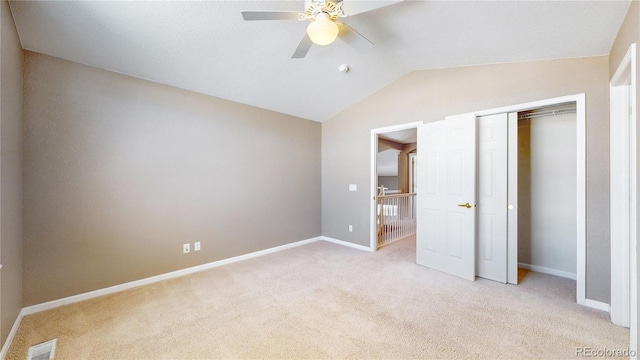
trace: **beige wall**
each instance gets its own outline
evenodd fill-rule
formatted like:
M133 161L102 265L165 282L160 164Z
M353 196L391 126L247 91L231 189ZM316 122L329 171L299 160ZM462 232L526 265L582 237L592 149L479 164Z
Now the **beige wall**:
M314 237L320 236L320 143L321 127L318 123L177 89L35 53L25 52L25 156L24 160L25 218L24 302L26 306ZM202 242L202 251L182 255L182 243Z
M640 1L636 0L632 0L629 9L610 52L609 71L610 76L612 77L619 65L631 44L635 43L640 47Z
M636 43L637 51L640 50L640 19L640 1L634 0L631 4L627 14L612 48L610 53L609 72L611 77L613 76L629 47L632 43ZM636 104L640 106L640 81L636 89ZM636 58L636 74L640 74L640 59ZM640 266L636 268L638 273L637 279L638 283L636 287L640 289ZM640 344L640 332L636 331L636 344ZM637 247L637 258L640 258L640 247ZM640 112L637 112L638 118L635 123L640 123ZM640 314L640 304L635 304L639 307L636 314ZM640 223L640 214L638 214L637 222ZM640 132L637 136L640 140ZM640 208L640 202L636 205Z
M588 58L540 61L432 70L412 72L326 122L322 125L322 221L323 235L367 246L369 242L370 216L370 130L374 128L417 121L436 121L450 115L586 92L587 138L587 298L608 303L610 299L609 218L609 165L608 152L609 116L608 93L609 65L608 56ZM348 183L358 184L358 192L348 192ZM348 232L348 224L353 224L353 233Z
M320 140L318 124L103 71L28 52L25 176L25 211L30 219L26 224L24 306L319 235ZM608 302L609 253L608 224L608 74L612 74L631 41L638 41L639 3L634 1L609 59L603 57L507 64L412 72L322 125L322 234L364 245L369 243L369 129L420 120L433 121L454 114L583 92L587 93L587 213L587 298ZM20 51L7 52L8 6L2 1L2 149L6 147L5 137L18 143L20 138L5 136L6 88L18 89L21 85L5 81L5 67L13 77L20 71L4 57L19 58ZM7 289L19 286L19 280L10 284L5 256L9 249L2 226L2 338L6 337ZM186 255L179 254L182 242L203 241L203 251ZM11 184L5 174L6 162L2 151L2 186ZM302 149L294 155L283 149L293 142ZM16 125L19 109L15 106L8 126ZM356 193L347 192L348 183L360 184ZM2 198L3 223L8 208ZM11 259L20 260L19 245ZM347 224L354 224L354 232L349 234ZM15 42L15 29L9 40Z
M22 196L22 153L23 59L22 50L8 4L3 0L0 4L1 28L0 121L0 261L4 267L0 271L0 342L3 344L22 306L22 253L23 249Z

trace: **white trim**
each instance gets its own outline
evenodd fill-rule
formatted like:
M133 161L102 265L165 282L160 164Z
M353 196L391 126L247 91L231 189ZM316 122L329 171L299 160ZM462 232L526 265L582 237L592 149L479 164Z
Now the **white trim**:
M518 285L518 211L518 159L518 112L510 112L508 115L508 155L507 196L508 201L507 216L507 283Z
M403 124L371 129L371 147L370 170L371 168L370 177L370 244L369 251L377 251L377 238L376 203L375 199L377 195L377 151L378 135L380 134L403 130L415 128L423 124L423 121L417 121Z
M635 139L631 130L631 125L629 110L629 103L631 75L631 53L627 52L610 83L610 215L611 227L610 231L611 245L611 321L620 326L629 327L629 287L630 283L629 272L629 255L632 220L631 212L634 202L631 190L634 184L631 179L631 154L632 143Z
M631 225L630 250L629 264L630 280L630 348L635 351L634 358L637 359L638 341L638 293L637 284L638 279L637 266L637 245L638 225L637 218L638 206L637 187L638 175L637 171L639 158L637 153L638 149L637 143L638 133L638 127L637 122L638 116L637 91L638 87L637 76L637 47L635 43L630 46L632 54L631 57L632 61L631 72L630 100L631 116L631 129L634 135L631 150L631 160L634 165L631 170L631 180L633 184L631 197L635 200L631 208L631 214L633 221Z
M586 299L584 304L582 304L582 305L595 309L607 312L610 312L610 305L605 303L589 299Z
M14 338L21 323L22 319L25 315L24 313L24 309L21 309L3 345L0 351L0 359L4 360L12 343Z
M634 359L637 359L638 347L638 290L637 286L638 276L637 254L638 218L638 196L637 192L638 180L638 162L640 159L637 152L638 124L637 91L638 87L637 76L637 54L636 45L634 42L630 47L632 52L631 81L630 91L631 125L634 136L631 151L631 159L633 166L631 170L632 192L631 198L635 200L631 208L631 214L633 221L631 225L631 234L629 248L630 254L629 261L630 283L630 292L629 296L630 308L630 348L635 351Z
M317 237L275 247L251 253L209 263L184 269L151 277L105 288L43 303L23 308L20 312L0 352L0 359L4 359L23 317L25 316L90 299L123 291L137 287L154 283L186 275L237 262L285 250L319 241L325 241L348 247L366 251L372 250L368 247L324 236Z
M586 108L585 93L573 96L576 106L576 146L577 154L576 161L577 169L576 202L576 267L576 283L577 303L588 306L586 296Z
M90 299L119 292L137 287L154 283L186 275L237 262L285 250L319 241L325 241L348 247L366 251L373 251L368 247L324 236L317 237L271 248L251 253L209 263L184 269L151 277L93 291L35 305L21 309L7 338L0 351L0 360L4 360L21 322L22 318L25 316Z
M352 248L365 251L372 252L376 250L376 249L373 250L369 247L345 241L332 238L323 236L322 236L318 239L325 241Z
M23 308L20 314L29 315L43 311L78 302L102 296L119 292L141 286L186 275L237 262L273 253L318 241L322 237L317 237L267 249L209 263L175 271L143 279L88 292L63 298Z
M535 101L486 110L479 111L474 113L479 117L503 113L515 112L519 112L526 111L559 104L577 102L581 97L584 102L585 94L583 93L581 94L570 95L559 97Z
M546 267L534 265L523 263L518 263L518 267L524 269L536 272L557 276L574 280L576 280L576 274Z
M154 283L186 275L237 262L285 250L319 241L325 241L348 247L366 251L373 251L368 247L324 236L317 237L275 247L251 253L209 263L184 269L151 277L93 291L22 308L7 338L0 351L0 360L4 360L21 322L22 318L25 316L90 299L119 292L137 287Z
M638 221L637 170L639 163L637 142L638 136L637 119L637 55L636 44L632 43L612 77L610 83L610 153L611 165L610 170L611 192L611 321L615 324L630 327L630 349L637 352L638 348L637 275L637 249Z

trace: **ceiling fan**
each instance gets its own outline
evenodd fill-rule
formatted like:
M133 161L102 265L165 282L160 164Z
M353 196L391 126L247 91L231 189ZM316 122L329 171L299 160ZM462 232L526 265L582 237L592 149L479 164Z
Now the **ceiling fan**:
M241 11L244 21L267 20L289 20L310 21L308 28L293 54L291 58L304 58L312 44L323 45L330 45L338 37L357 50L365 50L373 45L373 43L349 26L343 22L338 22L337 19L355 15L397 3L403 0L378 1L338 0L305 0L305 7L303 12L282 11Z

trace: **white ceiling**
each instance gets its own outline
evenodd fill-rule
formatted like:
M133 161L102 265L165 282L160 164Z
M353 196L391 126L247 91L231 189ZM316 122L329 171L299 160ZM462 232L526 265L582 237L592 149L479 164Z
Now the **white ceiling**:
M377 45L365 53L357 52L339 40L328 46L313 46L305 59L290 59L308 24L296 21L243 21L240 12L244 10L303 10L303 1L86 1L11 1L11 7L23 48L89 65L312 120L323 121L342 111L402 76L414 70L531 60L593 56L608 54L630 3L625 1L408 1L344 19L347 23ZM343 74L337 70L340 64L349 64L351 71Z

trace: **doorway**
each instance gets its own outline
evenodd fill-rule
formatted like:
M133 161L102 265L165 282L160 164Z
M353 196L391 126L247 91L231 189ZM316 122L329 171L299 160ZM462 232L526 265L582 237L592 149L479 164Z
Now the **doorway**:
M518 284L518 268L559 276L575 280L576 257L575 214L576 157L575 152L575 103L518 112L497 114L477 117L478 131L477 213L478 219L476 262L476 276L504 283ZM511 246L506 245L511 238Z
M409 155L414 152L416 145L416 130L423 122L413 122L404 124L374 129L371 130L371 149L370 200L370 217L371 221L370 236L370 251L376 251L379 247L379 238L381 231L391 230L395 231L394 224L387 226L379 224L379 215L381 211L393 218L398 218L399 223L395 225L406 225L407 220L400 212L415 212L415 200L405 204L403 199L409 191L409 182L410 166ZM383 163L379 170L378 162L382 150L393 150L386 156L406 156L406 162L397 161L392 167L396 167L396 173L391 173ZM381 192L380 185L385 185L386 190L382 189L382 194L387 194L391 190L390 203L386 206L378 203ZM390 189L388 184L397 185L395 189ZM415 228L415 218L413 222Z
M588 305L585 294L585 252L586 238L585 234L586 218L585 203L586 199L585 174L585 94L575 95L449 117L444 121L423 124L419 129L419 183L418 206L417 263L471 280L475 280L478 248L476 241L480 215L477 205L479 197L477 177L483 165L477 163L477 151L478 118L491 115L515 113L572 103L576 105L575 148L575 191L576 297L579 304ZM517 281L517 236L509 236L505 251L511 260L501 272L507 272L511 281L515 270L515 281ZM508 203L502 202L502 207L506 213ZM505 233L512 230L514 226L508 226ZM431 178L426 174L440 174ZM509 225L514 220L508 219Z
M630 348L637 351L637 221L637 209L638 205L637 186L637 117L636 90L637 86L636 71L636 44L632 44L612 78L610 85L610 149L611 235L611 319L613 323L630 328Z

